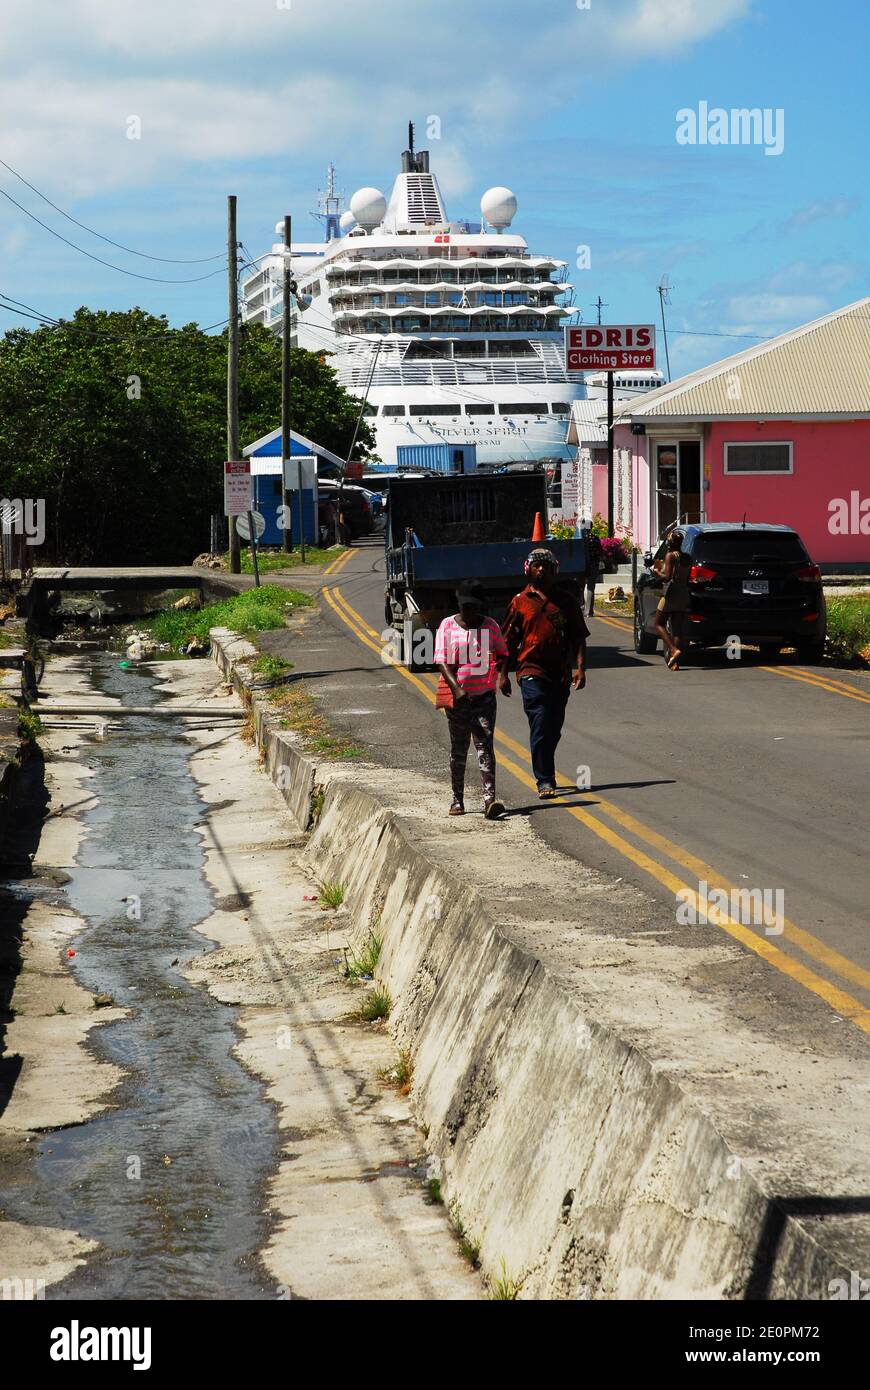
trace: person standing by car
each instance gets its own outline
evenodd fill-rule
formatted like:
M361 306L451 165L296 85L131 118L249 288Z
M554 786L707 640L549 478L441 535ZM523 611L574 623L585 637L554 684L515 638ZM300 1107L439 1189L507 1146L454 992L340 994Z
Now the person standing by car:
M555 754L561 735L570 689L580 690L585 687L586 642L589 634L577 596L557 586L558 562L549 549L535 548L524 564L528 585L511 601L503 628L509 655L502 660L498 687L506 697L512 693L507 667L511 658L516 662L517 678L530 731L530 748L534 774L540 799L552 799L556 789Z
M673 531L667 541L667 549L663 561L657 561L654 566L661 574L664 581L663 594L657 606L654 626L665 647L668 668L673 671L679 671L679 664L685 644L684 634L685 618L689 605L688 577L692 560L682 552L683 532Z
M594 616L595 590L603 569L603 548L600 538L594 534L590 522L587 537L588 541L589 567L586 577L586 616Z
M457 590L458 613L443 619L436 634L434 660L441 673L435 705L445 709L451 741L450 766L453 798L449 815L464 815L464 787L468 751L472 738L477 752L484 800L484 814L487 819L496 819L504 813L504 804L496 799L494 737L496 717L496 689L501 659L507 655L507 648L498 623L485 616L483 587L473 582L463 582Z

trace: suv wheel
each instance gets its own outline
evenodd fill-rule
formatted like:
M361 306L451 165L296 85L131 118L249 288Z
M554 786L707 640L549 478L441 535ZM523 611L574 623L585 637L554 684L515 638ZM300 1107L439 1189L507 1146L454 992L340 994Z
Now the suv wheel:
M810 641L812 642L798 643L796 648L798 657L801 662L812 664L816 664L821 662L824 652L824 641Z
M775 662L781 652L781 643L761 643L759 648L761 661L768 664Z
M658 640L657 636L647 633L643 624L643 612L640 594L636 592L635 597L634 622L634 643L635 651L640 654L652 655L656 651Z

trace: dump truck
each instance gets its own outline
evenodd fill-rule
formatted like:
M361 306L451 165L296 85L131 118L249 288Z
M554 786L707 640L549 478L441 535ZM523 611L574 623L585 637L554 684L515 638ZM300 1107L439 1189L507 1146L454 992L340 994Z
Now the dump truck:
M460 581L475 580L484 589L488 614L501 623L511 599L526 584L523 565L533 545L531 538L538 513L546 529L547 487L544 471L528 473L391 479L385 538L386 561L385 616L393 657L411 670L433 670L434 634L443 618L456 611L455 591ZM581 600L590 556L586 539L549 540L545 542L560 562L559 582L574 589Z

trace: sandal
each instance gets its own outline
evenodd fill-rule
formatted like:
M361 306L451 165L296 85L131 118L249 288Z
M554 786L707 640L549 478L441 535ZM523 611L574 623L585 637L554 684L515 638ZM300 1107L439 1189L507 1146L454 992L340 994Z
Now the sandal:
M667 663L668 669L672 671L679 671L680 667L679 664L682 654L682 652L678 649L668 658Z
M460 801L454 800L449 808L448 815L453 816L464 815L465 811L464 804Z
M556 794L555 789L552 785L544 784L538 788L538 795L539 799L552 799Z
M484 814L485 818L492 820L500 818L505 812L505 807L503 803L494 797L484 802Z

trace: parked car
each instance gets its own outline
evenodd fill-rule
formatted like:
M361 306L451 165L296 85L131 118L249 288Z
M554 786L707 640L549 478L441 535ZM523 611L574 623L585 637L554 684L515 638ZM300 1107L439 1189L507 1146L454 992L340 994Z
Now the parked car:
M765 660L772 660L784 646L795 646L802 661L816 661L823 653L826 628L826 612L820 571L811 559L799 535L788 526L729 523L684 525L682 550L692 561L689 577L690 606L686 616L685 637L691 643L703 646L721 645L735 635L748 644L759 646ZM654 553L646 552L635 596L634 636L636 652L650 654L656 650L657 639L653 626L655 610L662 595L663 578L651 567L665 556L666 544L664 538Z
M341 492L342 502L342 509L350 541L368 533L372 530L373 518L373 509L368 491L353 484L345 484ZM338 505L339 489L337 485L320 483L318 487L318 509L320 529L332 530L335 509Z

